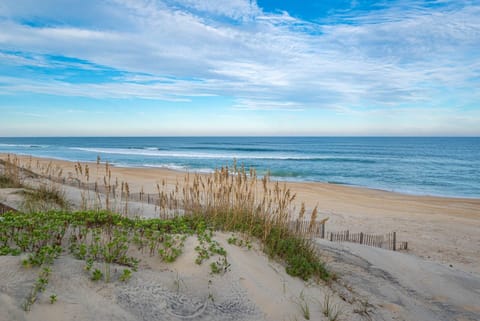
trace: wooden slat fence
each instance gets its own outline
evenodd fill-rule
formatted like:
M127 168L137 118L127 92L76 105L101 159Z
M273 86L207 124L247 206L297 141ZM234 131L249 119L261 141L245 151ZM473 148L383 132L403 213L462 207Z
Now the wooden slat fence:
M349 230L337 232L325 232L325 227L327 219L323 219L325 220L312 222L305 220L300 221L298 220L290 222L290 229L294 232L314 238L315 237L327 239L336 242L349 242L393 250L408 250L408 242L398 242L396 238L396 232L388 233L383 235L379 235L364 233L350 233ZM120 196L124 201L128 195L128 201L135 201L158 205L160 201L158 193L133 193L117 195L114 185L110 190L113 198ZM60 183L84 189L106 193L105 188L94 183L87 183L81 182L74 178L62 178L48 177L48 179L56 181ZM0 202L0 214L14 209L2 206Z
M17 211L13 208L6 205L2 203L0 203L0 215L10 211L16 212Z
M344 231L336 232L327 232L327 239L333 242L348 242L361 244L370 246L392 250L394 251L399 250L408 250L408 242L398 242L396 232L388 233L383 235L379 235L364 233L363 232L357 233L352 233L348 230Z
M291 230L299 234L306 235L313 237L325 238L325 226L326 220L319 221L315 221L312 223L311 221L303 220L301 221L297 220L295 221L291 221L289 226Z

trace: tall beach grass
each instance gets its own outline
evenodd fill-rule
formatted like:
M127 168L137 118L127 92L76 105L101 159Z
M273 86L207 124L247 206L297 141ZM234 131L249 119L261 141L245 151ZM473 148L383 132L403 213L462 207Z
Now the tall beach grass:
M306 280L312 278L328 280L329 275L318 255L308 233L304 231L295 231L290 228L291 221L304 220L309 216L311 228L318 217L317 207L308 215L303 203L298 214L294 205L296 195L284 184L271 181L269 176L258 177L254 169L248 169L235 163L230 167L223 167L208 175L192 174L187 173L183 180L168 185L164 179L156 185L154 200L159 219L167 220L178 217L183 217L204 222L216 230L243 233L245 237L258 239L263 246L264 252L270 256L284 263L288 273ZM74 180L82 195L82 209L91 208L116 212L127 217L131 192L129 183L113 178L109 163L101 164L99 157L96 164L86 164L76 163ZM66 182L69 178L64 177L59 169L51 165L43 167L36 163L41 176L41 182L45 182L46 186L57 186L58 182ZM9 158L3 162L4 175L14 180L19 177L22 166ZM143 188L138 198L143 199ZM94 176L90 167L95 166Z

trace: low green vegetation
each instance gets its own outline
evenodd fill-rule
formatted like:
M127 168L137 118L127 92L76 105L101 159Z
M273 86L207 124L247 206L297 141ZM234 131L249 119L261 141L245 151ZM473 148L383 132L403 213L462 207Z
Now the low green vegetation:
M324 297L324 300L321 308L322 310L323 315L330 321L335 321L339 320L339 319L342 314L341 306L338 304L333 303L332 293L326 293Z
M187 235L194 233L195 223L189 218L177 218L170 220L151 219L147 220L126 218L114 213L89 211L79 212L51 211L53 212L23 213L17 213L7 212L0 216L0 254L5 255L18 255L22 253L27 253L21 264L26 268L40 267L41 271L38 280L33 287L31 292L24 302L23 307L27 312L35 302L39 293L44 291L48 283L48 277L55 259L63 253L70 254L76 258L85 262L85 270L93 281L103 280L108 283L112 280L111 263L126 266L121 275L116 276L119 281L126 282L131 278L132 274L137 268L139 259L127 254L131 250L148 251L152 254L156 254L166 262L172 262L181 252L181 247Z
M240 247L244 247L251 251L252 248L252 244L250 240L248 239L239 238L234 235L233 235L227 239L228 244L236 245Z
M132 275L132 271L129 269L124 269L122 274L120 275L119 280L123 282L127 282L129 279L130 281L130 279Z
M50 300L50 304L54 304L58 299L57 295L55 294L51 294L49 298Z
M38 277L26 299L24 301L22 305L22 308L26 311L30 311L31 307L36 301L39 293L44 292L48 284L51 273L52 272L50 267L43 267L40 271Z
M92 273L91 277L92 281L98 281L102 279L103 278L103 274L99 269L95 269Z
M200 243L196 248L198 255L195 261L198 265L215 255L221 257L212 266L212 273L229 267L225 251L213 238L213 230L225 230L222 222L226 219L217 214L216 218L199 215L180 216L170 219L151 219L127 218L115 213L103 211L89 211L77 212L54 211L34 213L6 213L1 217L0 232L0 254L5 255L17 255L21 253L29 253L24 262L24 266L39 266L52 263L57 256L65 251L86 262L86 270L89 271L98 264L103 264L103 273L105 280L109 282L110 264L120 264L136 270L138 259L128 255L129 249L135 248L144 253L159 256L164 262L172 262L181 254L186 236L196 234ZM284 262L288 273L306 280L312 277L327 279L329 275L309 241L291 232L285 227L273 225L265 237L263 226L264 222L257 219L251 228L252 220L245 224L236 223L230 230L247 233L260 240L264 239L264 250L267 254Z
M167 184L157 185L159 218L129 218L126 211L122 215L106 210L96 210L72 212L67 210L68 204L61 190L55 183L43 184L36 188L25 190L25 204L49 203L62 210L50 211L41 207L32 207L23 213L6 213L0 216L0 255L12 255L27 254L22 263L26 267L49 268L60 254L68 254L85 262L84 270L92 280L109 282L118 280L124 282L128 281L139 264L138 252L157 257L166 263L174 262L182 253L187 237L195 235L198 240L196 263L200 265L207 260L212 274L223 274L230 269L226 251L213 237L215 231L231 232L243 238L231 237L226 241L230 244L252 249L251 240L257 240L267 255L283 263L288 274L307 280L311 278L327 280L331 277L320 259L310 238L289 228L291 221L292 205L295 195L279 183L271 184L266 176L259 181L254 170L247 171L234 165L233 169L223 168L206 177L195 174L192 181L187 174L183 187L177 183L172 191L167 193ZM3 165L4 176L15 182L20 182L18 161L7 160ZM37 285L25 302L25 309L29 310L39 292L43 292L47 284ZM61 172L49 165L42 177L61 177ZM124 266L123 273L112 273L112 264ZM110 174L107 163L108 180L104 177L106 191L110 191ZM317 213L316 207L311 214L310 222L315 222ZM305 210L303 205L299 220L303 219ZM90 171L85 168L85 174L88 180ZM42 279L48 280L48 276L40 275ZM127 194L124 202L129 202Z
M305 296L303 289L300 293L299 298L295 303L298 305L302 312L302 314L305 320L310 320L310 310L308 302Z
M211 274L218 274L225 273L229 269L230 265L227 259L227 252L217 241L213 240L213 230L207 228L204 222L203 222L197 226L197 236L199 245L195 247L195 250L198 254L195 263L200 264L214 256L220 256L216 261L210 263Z
M224 225L224 222L229 219L223 215L217 214L216 217L210 217L211 222L216 229L223 230L229 230L235 232L239 232L262 241L264 252L274 259L277 259L285 263L287 273L301 278L307 280L312 277L319 279L327 280L330 276L323 263L320 259L310 239L304 237L291 231L286 224L266 221L268 220L259 216L250 218L248 217L243 221L239 221L233 226ZM249 250L251 247L250 241L242 241L231 237L227 241L232 244L245 245Z

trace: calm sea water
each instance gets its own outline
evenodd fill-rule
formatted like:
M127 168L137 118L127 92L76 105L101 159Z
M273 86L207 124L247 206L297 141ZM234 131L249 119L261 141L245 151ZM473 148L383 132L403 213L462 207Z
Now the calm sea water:
M155 167L206 172L225 165L231 165L234 159L248 167L255 167L260 175L268 171L278 180L309 181L317 181L360 186L406 193L480 198L480 138L366 137L130 137L126 138L112 137L92 137L90 138L0 138L0 153L14 153L76 161L96 161L97 155L117 166L138 167Z

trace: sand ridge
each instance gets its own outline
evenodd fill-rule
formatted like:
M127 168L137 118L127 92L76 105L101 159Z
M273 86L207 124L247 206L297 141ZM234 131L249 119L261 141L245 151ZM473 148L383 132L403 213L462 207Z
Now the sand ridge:
M425 259L443 263L469 272L480 273L480 257L477 252L480 247L480 199L456 198L410 195L371 189L316 182L284 182L297 196L297 208L304 202L309 210L318 205L321 218L328 217L327 231L351 230L353 232L360 232L380 234L396 231L400 241L409 241L409 252ZM158 168L133 168L111 167L112 176L128 183L132 192L156 193L156 184L166 183L173 186L177 182L182 182L187 173ZM23 165L29 162L34 166L37 162L45 166L50 162L62 168L64 175L75 175L74 162L25 156L18 156ZM98 166L93 162L89 164L92 175L99 171L99 176L102 177L103 165ZM0 153L0 159L5 159L6 155Z

